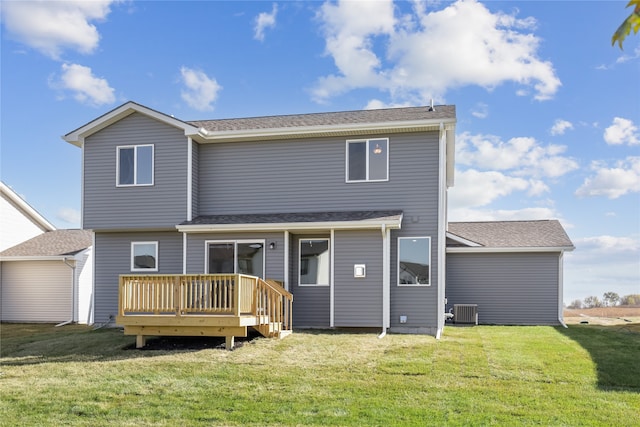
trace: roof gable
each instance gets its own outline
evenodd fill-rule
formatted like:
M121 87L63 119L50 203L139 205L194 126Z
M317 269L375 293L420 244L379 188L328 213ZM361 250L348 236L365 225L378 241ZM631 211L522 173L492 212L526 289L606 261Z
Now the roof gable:
M57 228L32 207L13 190L2 182L0 182L0 194L4 197L9 200L12 205L21 213L26 217L45 231L52 231Z
M131 101L130 101L97 118L79 128L64 135L63 139L68 142L77 146L81 147L85 138L103 129L136 112L144 115L177 128L184 130L185 135L197 135L199 130L196 126Z

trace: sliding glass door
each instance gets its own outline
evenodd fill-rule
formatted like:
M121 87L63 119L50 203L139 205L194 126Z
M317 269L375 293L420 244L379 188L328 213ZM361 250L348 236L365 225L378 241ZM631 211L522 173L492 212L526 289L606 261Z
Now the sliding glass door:
M211 241L207 243L207 268L209 274L246 274L264 278L264 241Z

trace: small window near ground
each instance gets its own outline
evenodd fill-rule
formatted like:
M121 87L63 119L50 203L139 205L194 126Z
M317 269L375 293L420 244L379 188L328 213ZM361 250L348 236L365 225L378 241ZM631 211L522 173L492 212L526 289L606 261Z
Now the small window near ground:
M389 142L388 138L379 138L377 139L371 139L347 141L346 160L346 178L347 182L388 181Z
M299 285L304 286L329 286L330 267L329 239L301 239L299 243Z
M158 271L158 242L132 242L131 247L131 271Z
M154 149L153 145L139 145L137 146L125 146L117 147L117 186L123 186L153 185L154 153Z
M398 286L424 285L430 285L431 237L402 237L398 239Z

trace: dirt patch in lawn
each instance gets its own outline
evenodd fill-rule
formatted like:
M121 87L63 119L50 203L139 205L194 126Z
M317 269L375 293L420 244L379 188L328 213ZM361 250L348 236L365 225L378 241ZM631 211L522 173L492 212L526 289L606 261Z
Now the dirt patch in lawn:
M146 340L146 344L143 348L137 349L134 343L125 349L130 350L146 351L150 350L157 351L198 351L208 349L214 349L225 350L225 337L194 337L172 336L161 336L159 337L151 337ZM236 337L234 341L234 350L251 343L251 341L260 335L255 334L251 334L246 337Z
M632 323L640 323L640 307L606 307L578 309L564 309L564 319L567 324L586 324L609 325Z

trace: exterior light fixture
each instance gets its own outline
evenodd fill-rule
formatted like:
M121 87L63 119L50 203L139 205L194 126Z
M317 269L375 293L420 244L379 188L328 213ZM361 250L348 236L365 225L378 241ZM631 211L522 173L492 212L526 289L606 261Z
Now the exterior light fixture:
M379 144L376 144L376 145L373 151L374 154L380 154L382 153L382 149Z
M274 242L270 242L269 244L269 248L271 249L275 249L276 247L276 243Z

